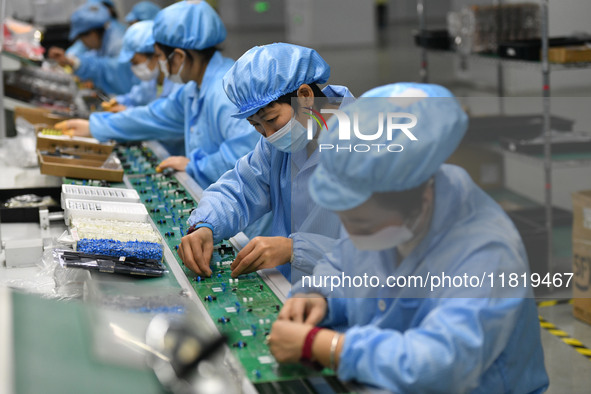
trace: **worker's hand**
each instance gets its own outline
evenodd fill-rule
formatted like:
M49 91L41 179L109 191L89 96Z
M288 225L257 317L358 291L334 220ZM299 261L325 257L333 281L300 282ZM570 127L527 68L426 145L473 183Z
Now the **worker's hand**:
M55 125L54 128L60 130L68 131L71 135L85 137L90 137L92 136L89 128L89 124L88 120L80 119L72 119L60 122Z
M267 338L270 351L278 362L283 363L295 363L300 361L302 355L302 351L305 340L308 333L313 327L312 325L283 320L278 320L273 323L270 335Z
M293 241L285 237L255 237L237 254L236 258L230 267L232 271L231 276L235 277L262 269L271 268L284 264L290 261L292 253Z
M116 98L113 98L108 101L103 102L102 101L101 106L104 111L106 111L114 113L120 112L126 110L127 106L118 103Z
M121 112L126 110L128 108L124 105L120 104L116 104L108 109L107 111L112 113L116 113Z
M288 320L300 323L315 325L319 324L324 318L327 312L327 300L321 294L315 293L308 294L297 294L285 302L278 316L278 320Z
M56 61L59 65L63 67L68 66L73 66L74 64L73 60L67 57L64 49L56 47L51 47L48 52L48 53L47 57L52 60Z
M112 107L118 104L116 98L112 98L108 101L105 101L101 102L101 106L103 110L107 111Z
M209 228L201 227L192 233L182 238L178 249L178 253L182 260L185 266L198 275L209 277L212 273L210 266L210 262L213 251L213 233Z
M156 169L157 172L161 172L164 168L172 168L177 171L185 171L186 168L190 160L186 157L182 156L170 156L159 164Z

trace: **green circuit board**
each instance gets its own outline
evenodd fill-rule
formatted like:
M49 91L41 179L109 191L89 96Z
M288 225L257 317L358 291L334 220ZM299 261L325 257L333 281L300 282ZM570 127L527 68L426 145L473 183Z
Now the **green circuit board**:
M182 237L186 234L187 228L186 222L197 203L176 178L170 174L155 173L154 168L159 160L149 159L156 156L146 146L135 146L117 147L116 150L122 163L127 164L125 170L128 180L139 195L164 241L172 251L176 259L220 332L227 337L230 349L243 365L249 379L254 383L277 382L292 383L300 379L306 379L325 376L335 392L346 392L342 389L335 389L338 385L333 372L329 369L318 370L298 364L280 364L276 362L265 343L265 338L277 316L282 303L257 273L242 275L236 280L230 277L230 265L235 257L235 251L229 242L225 241L216 245L211 261L212 276L208 278L198 276L183 265L176 251ZM98 187L97 181L83 181L64 178L64 183L85 184ZM109 184L113 187L125 187L125 184ZM148 163L154 167L148 168Z
M236 279L231 278L230 264L235 259L235 250L226 240L216 246L211 262L212 276L208 278L198 276L183 265L176 251L181 239L186 233L186 223L191 211L197 204L179 182L162 174L128 176L133 188L137 191L163 238L172 251L220 332L228 338L228 344L247 372L249 379L254 382L263 382L288 380L322 374L332 374L331 370L317 371L299 364L289 365L278 364L272 356L264 340L277 316L282 303L261 278L255 273L243 275Z

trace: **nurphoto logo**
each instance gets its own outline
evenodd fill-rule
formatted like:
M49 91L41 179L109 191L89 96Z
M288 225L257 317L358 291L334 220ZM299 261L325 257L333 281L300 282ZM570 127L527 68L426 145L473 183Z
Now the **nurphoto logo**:
M328 128L325 119L321 114L333 114L338 120L338 125L339 141L351 141L353 135L358 139L364 141L368 141L368 143L353 144L319 144L319 151L336 149L336 151L359 152L379 151L383 149L393 153L402 152L404 148L401 144L369 143L371 141L381 140L385 131L387 141L392 141L396 133L402 132L410 141L418 141L417 137L412 133L411 129L416 126L418 120L416 116L410 113L398 112L379 113L377 119L377 131L371 130L360 130L358 113L353 113L353 122L349 117L349 115L342 111L337 109L321 109L320 112L307 108L310 112L307 127L307 137L310 141L314 135L314 122L316 122L320 128L324 127ZM386 126L384 131L384 117L386 120Z

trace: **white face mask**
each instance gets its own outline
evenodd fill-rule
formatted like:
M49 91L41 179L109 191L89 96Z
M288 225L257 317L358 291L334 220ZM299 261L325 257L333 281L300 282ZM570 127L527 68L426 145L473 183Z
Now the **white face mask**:
M170 74L169 70L168 69L168 64L167 60L165 60L159 59L158 61L160 70L163 74L165 78L168 78Z
M143 81L150 81L158 77L159 72L159 68L155 66L154 70L151 70L148 65L148 61L140 64L131 66L132 71L136 77Z
M179 68L178 72L172 75L168 76L168 78L171 82L179 84L183 84L185 83L182 79L180 75L183 69L184 65L184 60L183 62ZM174 52L170 54L169 58L174 55Z
M407 226L403 225L404 226L389 226L384 228L373 234L367 235L348 235L351 241L358 250L377 251L390 249L400 245L412 239L414 235L412 231Z
M287 124L267 138L267 141L280 151L285 152L297 152L305 148L309 142L307 135L307 129L298 121L296 119L294 115ZM314 136L317 132L317 125L313 123Z
M407 242L411 240L414 236L413 232L418 224L422 215L419 215L410 229L406 225L398 226L390 225L372 234L366 235L354 235L348 234L349 238L356 248L360 250L377 251L391 249Z

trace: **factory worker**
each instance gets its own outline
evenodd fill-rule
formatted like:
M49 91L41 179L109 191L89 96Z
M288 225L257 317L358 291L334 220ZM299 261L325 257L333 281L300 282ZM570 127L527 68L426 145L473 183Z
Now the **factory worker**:
M305 284L304 280L291 291L296 294L286 302L273 326L268 340L271 351L279 362L297 362L302 356L333 368L341 379L354 380L394 392L488 393L493 392L531 393L544 391L548 386L536 307L531 288L486 283L480 288L471 276L490 274L529 273L528 262L520 236L510 220L498 205L474 183L464 169L443 163L457 147L467 128L467 117L458 103L445 88L435 85L400 83L372 89L343 111L351 120L356 117L364 138L373 137L371 143L354 135L347 141L334 116L319 142L325 148L320 155L320 163L310 180L310 193L317 204L338 214L348 235L341 238L333 251L317 264L312 278L320 279L326 274L333 282L333 288L318 281ZM421 287L421 278L427 280L443 273L448 276L470 276L469 287L455 281L439 287ZM351 152L328 148L338 145L354 145ZM373 279L363 284L354 278L364 274ZM381 136L374 131L381 119L383 128ZM348 274L359 287L345 284ZM389 124L401 126L388 136ZM342 333L325 328L319 330L316 326L341 328ZM415 281L404 285L402 279L415 276ZM364 144L376 144L371 151L365 151ZM364 97L391 97L395 98L369 100ZM343 285L336 284L335 277L343 279Z
M87 3L81 6L72 14L71 19L70 39L80 39L86 48L93 51L88 51L79 56L68 56L62 48L53 47L49 49L48 57L56 61L62 66L69 66L73 68L75 74L82 80L91 80L95 86L106 93L121 94L128 93L133 85L140 82L133 74L129 63L118 63L118 56L122 46L122 41L125 29L113 23L109 12L103 5Z
M117 12L114 3L110 0L88 0L87 3L92 4L101 4L106 7L111 15L110 24L114 25L118 29L123 30L126 28L118 22L117 17ZM88 51L88 49L79 38L66 50L66 55L79 57L84 53Z
M123 47L119 55L119 61L126 63L131 62L131 69L135 76L143 82L132 87L131 91L127 94L118 96L107 103L103 103L103 109L112 112L119 112L128 108L146 105L153 101L159 97L164 98L183 85L173 83L163 76L159 69L158 59L154 53L154 39L152 33L154 23L150 20L146 20L135 24L129 27L124 36L123 43Z
M115 6L114 2L111 0L88 0L87 3L92 4L100 4L107 8L113 20L117 20L118 18L118 13Z
M157 14L161 9L160 7L152 2L148 1L141 1L133 6L130 12L126 15L125 20L130 26L138 22L148 20L153 20Z
M182 239L179 253L185 265L198 274L209 276L211 272L209 265L213 244L234 235L268 212L272 212L271 237L256 237L241 250L231 267L233 277L260 269L277 267L289 280L292 266L299 272L312 272L314 262L330 249L338 236L339 228L338 218L328 210L318 206L310 199L307 188L308 180L319 159L316 139L321 133L320 126L315 127L315 139L308 141L305 126L311 109L318 111L324 106L338 109L345 96L353 101L350 91L342 86L328 85L321 91L317 85L328 81L331 69L315 50L285 43L277 43L249 49L236 63L223 79L226 92L239 111L232 116L248 120L262 136L253 152L238 161L235 168L223 176L205 191L197 207L190 216L189 223L195 231ZM291 107L292 97L297 103L295 110ZM326 97L331 99L337 104L328 104Z
M225 172L234 167L235 162L254 148L259 138L257 133L247 121L230 117L236 109L223 90L222 79L227 70L234 64L233 60L224 57L215 47L227 37L225 27L216 12L205 2L182 1L163 9L154 20L153 37L156 43L154 52L159 58L160 70L173 82L186 84L165 99L158 99L147 106L132 108L116 114L105 112L92 114L89 120L70 120L57 125L56 127L73 129L77 135L91 135L99 140L136 141L162 139L173 141L184 140L183 156L173 156L162 162L160 168L168 167L187 172L203 189L215 181Z

